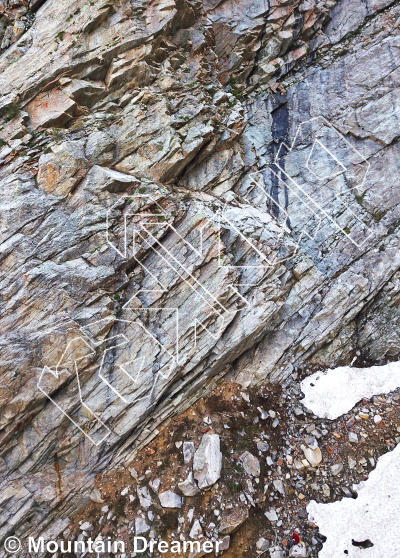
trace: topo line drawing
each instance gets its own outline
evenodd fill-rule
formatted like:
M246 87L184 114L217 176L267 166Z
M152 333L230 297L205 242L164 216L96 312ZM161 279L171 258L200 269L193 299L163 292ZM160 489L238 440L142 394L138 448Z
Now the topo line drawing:
M124 406L153 396L157 382L171 378L174 371L185 364L186 353L197 350L201 331L218 342L228 322L238 313L238 303L251 310L251 304L245 295L246 288L254 287L262 280L256 275L253 282L241 274L266 270L293 257L304 239L316 241L326 223L350 241L355 248L361 248L374 233L347 203L347 198L363 187L370 163L321 115L299 125L291 145L281 144L271 165L249 174L250 190L243 196L248 206L234 207L242 220L251 219L263 232L267 225L256 211L251 197L255 192L276 209L284 220L276 234L281 240L285 234L295 239L294 252L282 257L273 251L265 252L263 242L255 241L241 230L228 203L213 214L196 217L192 228L182 232L175 225L174 217L150 194L125 195L139 209L131 210L125 207L114 217L116 205L121 206L121 200L106 210L106 244L123 260L133 260L143 274L142 284L124 303L121 318L105 318L80 327L78 336L71 340L55 367L45 366L38 379L38 389L97 447L113 432L100 417L100 412L87 401L82 389L81 374L88 362L99 360L94 379L108 387ZM232 271L236 278L228 286L228 304L195 275L210 249L218 270ZM184 283L198 302L196 310L189 319L179 306L158 303L176 285ZM65 374L76 378L78 400L71 411L53 396L55 384L65 381ZM229 261L222 238L227 230L241 246L243 254L252 253L255 263ZM167 335L169 345L150 326L164 313L171 322ZM143 395L134 391L144 377L151 377L152 387ZM108 326L123 330L103 339L98 333ZM84 354L68 362L68 353L78 351L77 346ZM116 240L110 232L119 220L120 233ZM299 223L293 223L293 208L301 211ZM288 192L288 203L279 199L279 192ZM125 350L130 357L118 361ZM271 183L265 184L266 174Z

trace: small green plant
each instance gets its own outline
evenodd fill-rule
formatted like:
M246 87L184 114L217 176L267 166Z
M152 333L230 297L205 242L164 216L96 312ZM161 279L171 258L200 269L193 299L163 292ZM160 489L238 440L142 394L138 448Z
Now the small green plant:
M187 85L189 88L194 88L197 84L197 82L192 82Z
M243 98L243 93L240 92L236 89L235 84L235 80L233 76L230 76L229 80L229 84L231 89L231 93L235 98L239 100Z
M190 71L190 69L188 68L186 68L182 71L185 73L189 73Z
M0 138L0 148L4 146L3 145L5 144L5 141L4 140Z
M64 36L64 32L60 31L62 32L59 32L56 36L56 37L55 41L57 42L58 40L63 41Z
M12 103L5 108L4 112L5 120L8 121L12 119L17 115L20 110L20 106L16 103Z
M51 137L58 143L62 142L64 139L64 133L62 129L58 128L51 128L50 131Z

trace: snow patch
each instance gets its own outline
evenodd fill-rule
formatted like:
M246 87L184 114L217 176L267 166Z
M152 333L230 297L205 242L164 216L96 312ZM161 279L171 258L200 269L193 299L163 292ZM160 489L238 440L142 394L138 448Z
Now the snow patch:
M400 444L394 450L380 457L375 470L370 473L368 479L352 487L358 494L357 499L345 498L334 503L324 504L311 501L307 507L309 519L319 527L320 531L327 539L319 553L319 558L399 558L398 531L400 524ZM386 365L360 369L361 368L342 367L314 374L303 381L301 387L306 396L302 403L316 415L322 418L334 419L347 412L361 399L389 392L400 386L400 361Z
M364 398L370 399L374 395L389 393L400 386L400 362L396 362L381 366L375 366L368 368L341 367L323 372L318 372L308 377L301 382L301 388L306 397L301 401L306 408L321 418L335 419L352 409L357 402Z
M358 499L346 498L336 502L327 504L319 504L312 500L307 507L310 520L318 525L320 532L328 538L319 554L319 558L399 558L398 531L400 524L400 446L397 446L394 450L380 457L375 470L371 472L368 479L353 487L358 493Z

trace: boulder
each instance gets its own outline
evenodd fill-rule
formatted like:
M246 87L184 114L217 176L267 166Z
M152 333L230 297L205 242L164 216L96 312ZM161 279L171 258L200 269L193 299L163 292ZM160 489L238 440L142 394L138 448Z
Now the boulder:
M208 488L217 482L221 475L222 461L222 454L220 450L220 437L215 434L205 434L202 439L201 443L194 456L193 466L194 476L198 483L199 488Z
M135 535L137 536L145 534L149 532L150 528L150 527L145 520L146 519L140 518L135 518Z
M302 446L303 452L305 456L305 457L312 467L316 467L321 463L322 459L322 454L320 448L312 449L308 447Z
M175 493L171 491L167 491L159 494L159 499L161 504L163 508L181 508L182 504L182 500L180 496Z
M248 510L244 508L236 510L232 513L226 517L222 519L218 529L219 534L224 535L228 535L233 533L237 531L244 522L248 519L249 515Z
M249 452L247 451L241 455L240 459L243 465L243 467L247 474L253 477L260 477L260 463L258 459Z
M196 485L195 482L194 477L192 472L191 471L186 479L186 480L178 484L178 488L180 489L184 496L190 497L200 493L200 491Z

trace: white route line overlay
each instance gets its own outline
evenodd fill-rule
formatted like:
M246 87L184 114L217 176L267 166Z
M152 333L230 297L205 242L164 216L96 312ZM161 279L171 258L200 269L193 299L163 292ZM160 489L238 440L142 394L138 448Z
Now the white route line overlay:
M358 248L360 247L375 234L354 212L340 197L340 194L335 194L335 196L351 215L369 234L361 242L357 242L351 237L349 232L330 216L328 212L309 195L299 183L290 176L282 166L280 162L283 158L281 154L284 147L290 152L294 149L299 135L301 134L302 127L310 123L319 120L325 125L335 132L340 139L346 143L352 151L356 153L366 166L365 172L361 182L347 191L350 192L356 188L362 187L365 181L370 165L370 164L360 152L352 146L348 140L328 121L323 116L318 116L300 124L290 147L282 141L273 163L285 177L286 183L273 169L271 164L264 168L254 172L249 175L250 179L253 183L255 188L259 189L270 201L278 207L287 220L291 217L283 206L269 194L256 177L256 176L268 169L275 177L278 183L283 183L298 200L303 203L316 218L318 223L311 234L302 228L297 242L296 251L298 250L301 240L305 236L314 241L324 218L326 218ZM319 180L325 180L343 174L347 169L339 160L319 139L315 139L307 159L306 166L311 173ZM317 143L335 160L342 170L328 175L322 178L317 175L309 166L309 163L314 147ZM282 261L289 259L285 257Z
M63 410L49 394L45 392L41 385L45 373L50 373L58 380L60 377L61 372L59 370L60 365L68 351L69 347L78 340L84 342L92 351L92 348L88 342L81 337L76 337L69 342L64 352L57 363L55 371L46 366L43 369L39 377L37 384L38 389L60 410L62 414L68 418L94 445L98 446L111 434L111 430L107 426L83 401L77 363L81 360L90 356L94 356L95 352L93 351L83 357L74 360L74 365L78 386L79 398L81 405L87 409L107 432L100 440L96 440L93 438L84 430L80 426L67 412Z
M133 199L143 198L155 204L160 210L159 214L143 213L129 213L124 215L124 245L122 253L113 243L109 236L110 222L110 212L114 209L115 205L106 212L106 240L110 247L126 260L128 253L128 218L138 216L143 219L163 217L165 221L157 223L149 221L140 222L135 231L135 235L162 260L165 265L182 280L216 313L222 321L216 333L212 333L204 324L195 319L193 324L194 330L194 344L197 348L198 330L204 330L215 339L219 337L224 325L223 313L232 314L233 311L227 308L203 285L192 274L158 239L152 236L154 244L150 244L143 233L152 234L148 231L149 226L167 227L191 250L200 258L203 254L203 231L208 224L217 224L219 254L218 259L218 266L223 267L244 269L249 268L263 269L293 257L293 254L273 262L260 250L238 229L236 225L219 210L217 214L217 223L210 219L200 227L200 245L199 249L182 237L177 230L168 220L168 215L163 212L163 208L149 195L136 194ZM366 165L366 170L361 184L364 183L370 164L324 117L317 117L300 124L290 148L282 143L276 156L274 164L287 179L286 185L290 190L311 212L319 220L312 236L305 230L301 230L295 250L296 253L303 235L314 240L324 217L326 218L358 248L374 234L341 199L340 201L353 216L370 234L360 243L355 242L343 228L279 165L280 152L285 147L289 152L293 149L303 126L313 121L320 120L337 134ZM160 375L165 379L169 377L174 366L180 366L179 353L179 308L153 307L131 308L130 305L140 292L167 293L168 289L132 252L134 259L155 281L162 289L139 289L122 307L136 313L168 310L176 312L176 356L169 352L145 326L138 316L133 320L113 320L127 323L134 323L143 329L161 349L168 353L171 363L168 373L158 372L154 375L151 393L134 401L147 398L153 394L157 380ZM222 248L221 243L222 220L226 223L257 255L265 263L261 265L247 266L221 265ZM310 172L319 180L325 180L346 172L346 168L341 162L319 139L315 139L305 165ZM91 442L98 446L112 433L102 420L83 401L78 368L79 361L95 353L91 353L74 361L75 374L77 379L80 403L91 413L100 426L106 430L106 434L99 440L94 439L72 419L41 386L44 374L49 372L58 380L60 376L59 366L72 343L83 340L91 350L93 348L83 337L78 337L69 342L54 371L45 365L37 384L39 389ZM340 170L320 178L310 167L310 161L314 148L317 144L329 154ZM140 376L144 362L142 357L118 365L119 369L135 383ZM99 377L126 405L129 401L103 376L103 367L107 352L114 348L128 344L130 339L120 333L121 342L114 346L104 350L99 371ZM277 205L285 216L289 218L288 212L253 178L261 171L250 173L250 181L273 203ZM238 291L237 286L253 286L257 284L239 283L228 287L250 308L249 302ZM135 378L127 372L126 367L137 361L142 361ZM279 182L283 182L281 178L270 166L269 170L273 173ZM105 320L99 320L85 327L90 327ZM94 343L94 350L101 345ZM291 233L285 226L284 231ZM338 199L341 194L334 194ZM86 335L85 328L80 328ZM245 197L251 207L251 202ZM106 340L111 341L114 337ZM189 278L184 277L185 273Z

